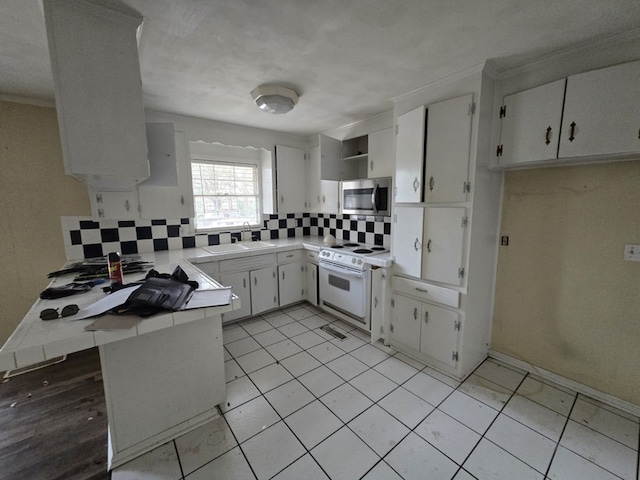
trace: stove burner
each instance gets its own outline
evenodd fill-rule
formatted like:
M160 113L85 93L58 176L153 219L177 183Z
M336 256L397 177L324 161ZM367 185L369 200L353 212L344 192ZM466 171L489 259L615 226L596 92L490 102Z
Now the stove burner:
M353 250L353 253L360 254L366 254L373 253L373 250L365 248L363 248L359 249Z
M347 247L357 247L361 245L357 243L356 243L345 243L344 246Z
M371 250L377 251L386 250L386 248L382 246L373 246L375 247L371 247Z
M334 245L329 248L336 249L340 249L345 247L342 245Z

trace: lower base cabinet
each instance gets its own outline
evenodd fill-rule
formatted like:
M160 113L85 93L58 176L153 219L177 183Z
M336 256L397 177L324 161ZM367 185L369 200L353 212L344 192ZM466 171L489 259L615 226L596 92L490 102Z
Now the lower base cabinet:
M251 314L251 300L250 277L249 272L238 272L234 273L219 274L219 280L221 284L232 287L232 292L240 298L241 308L233 311L222 314L222 319L223 323L252 315Z
M251 287L251 314L255 315L279 307L278 294L278 281L276 273L276 268L275 266L249 272Z
M458 338L460 330L459 313L455 311L411 298L394 292L391 301L391 316L390 339L392 345L399 344L434 360L438 365L455 368L458 360Z
M306 275L304 262L296 262L278 266L278 286L280 301L280 305L284 306L305 300L305 285Z
M314 306L318 306L318 266L312 263L307 263L305 268L306 282L306 300Z

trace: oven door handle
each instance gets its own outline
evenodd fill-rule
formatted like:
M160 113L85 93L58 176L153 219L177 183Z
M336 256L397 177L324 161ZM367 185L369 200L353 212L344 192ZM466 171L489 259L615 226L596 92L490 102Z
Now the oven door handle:
M377 196L379 185L376 183L372 193L371 200L372 207L374 214L378 214Z
M349 269L345 269L324 263L319 263L320 268L324 268L328 271L334 272L346 276L359 279L364 278L364 272L357 271L353 271Z

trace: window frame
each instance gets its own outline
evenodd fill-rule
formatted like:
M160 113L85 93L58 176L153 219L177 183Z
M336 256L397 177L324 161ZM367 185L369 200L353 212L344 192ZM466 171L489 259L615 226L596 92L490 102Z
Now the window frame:
M191 154L190 161L191 172L193 172L193 163L201 163L243 166L252 167L256 169L256 173L257 223L250 223L251 229L260 228L262 219L262 189L261 168L260 161L247 158L241 158L230 155L215 155ZM194 229L196 233L216 233L234 231L242 231L243 224L217 227L198 227L196 224L196 195L193 186L193 173L191 173L192 186L191 193L194 204Z

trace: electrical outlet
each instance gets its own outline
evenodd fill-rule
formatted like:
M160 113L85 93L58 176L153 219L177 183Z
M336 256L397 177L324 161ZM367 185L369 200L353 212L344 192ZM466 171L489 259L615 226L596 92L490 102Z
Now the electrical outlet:
M624 260L627 261L640 261L640 245L627 244L626 246L625 244L624 256Z
M508 246L509 244L509 236L501 236L501 246Z

